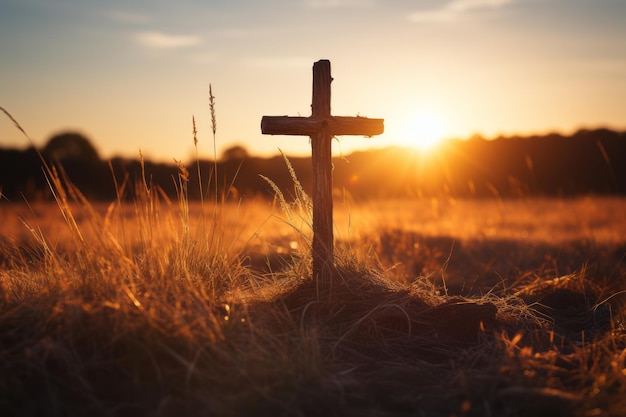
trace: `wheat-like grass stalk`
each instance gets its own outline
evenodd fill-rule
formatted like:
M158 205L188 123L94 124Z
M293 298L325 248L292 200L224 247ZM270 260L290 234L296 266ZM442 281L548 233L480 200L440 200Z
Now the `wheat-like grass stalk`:
M204 193L202 184L202 180L200 162L198 147L197 129L196 127L195 116L192 115L192 130L194 146L196 159L196 163L198 179L198 184L199 188L200 198L202 208L204 208Z
M2 111L13 123L18 130L28 139L30 143L34 146L34 142L30 137L25 130L20 124L4 107L0 106L0 111Z
M217 147L216 138L217 124L215 110L215 97L212 91L212 86L213 85L209 84L209 106L211 118L211 126L213 142L214 170L215 192L215 207L217 207L218 201L218 184L219 186L218 177Z
M295 196L293 203L289 203L276 183L265 175L259 174L260 178L267 182L273 190L275 198L277 199L282 210L287 218L284 222L294 230L297 234L305 243L305 245L298 245L303 249L310 249L312 242L312 201L302 186L292 165L285 153L281 151L281 154L294 184Z
M182 232L183 238L186 242L190 237L190 229L189 206L188 189L189 173L183 162L175 159L174 160L178 168L178 181L175 182L176 191L178 195L179 207L182 224Z

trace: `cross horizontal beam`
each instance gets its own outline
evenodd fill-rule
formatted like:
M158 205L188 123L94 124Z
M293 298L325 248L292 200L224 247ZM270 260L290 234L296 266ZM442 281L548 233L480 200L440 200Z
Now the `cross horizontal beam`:
M360 135L369 137L381 134L384 130L384 119L374 119L357 116L357 117L332 116L330 117L315 117L263 116L261 123L262 134L281 135L306 136L312 136L325 129L331 136L344 135Z

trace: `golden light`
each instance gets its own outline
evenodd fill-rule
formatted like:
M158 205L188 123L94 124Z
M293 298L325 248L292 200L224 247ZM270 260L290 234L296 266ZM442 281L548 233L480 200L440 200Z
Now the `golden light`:
M441 114L428 110L417 110L407 116L404 122L404 126L399 134L401 135L398 139L402 145L415 147L421 150L430 150L440 143L446 137L446 123Z

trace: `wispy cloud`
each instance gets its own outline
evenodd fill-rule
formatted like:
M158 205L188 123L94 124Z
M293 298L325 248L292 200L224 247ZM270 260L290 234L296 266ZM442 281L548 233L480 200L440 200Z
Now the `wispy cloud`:
M192 46L199 44L201 41L200 37L193 35L179 35L169 34L158 31L143 31L135 34L135 40L142 45L153 48L165 49L169 49Z
M374 0L307 0L305 4L308 7L314 9L324 9L347 8L368 7L374 4Z
M493 8L497 8L513 2L515 0L457 0L447 5L452 9L461 12L476 10Z
M454 0L437 9L414 12L409 15L409 20L416 22L440 22L453 21L467 13L500 8L513 2L516 0Z

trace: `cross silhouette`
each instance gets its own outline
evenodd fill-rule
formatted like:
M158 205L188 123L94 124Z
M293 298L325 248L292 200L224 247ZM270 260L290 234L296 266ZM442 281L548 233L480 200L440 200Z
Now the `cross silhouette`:
M321 60L313 64L312 113L311 117L263 116L261 123L262 134L309 136L311 140L312 151L313 183L312 197L313 201L313 242L312 246L313 268L313 276L316 280L319 288L330 289L332 285L332 277L334 269L333 209L332 192L332 161L331 144L333 136L344 135L361 135L370 137L384 132L384 120L361 117L344 117L331 115L331 81L330 60Z

